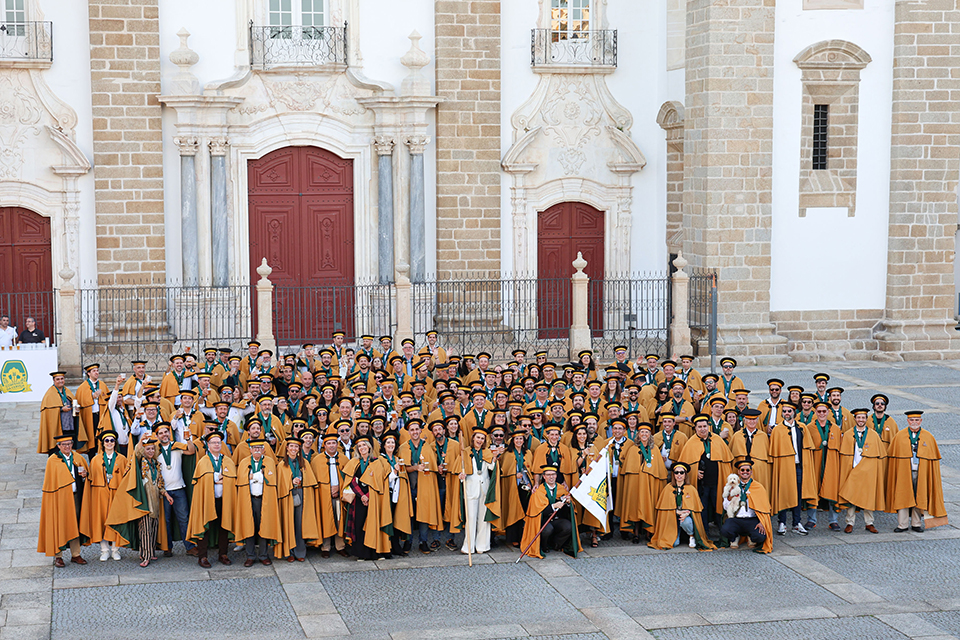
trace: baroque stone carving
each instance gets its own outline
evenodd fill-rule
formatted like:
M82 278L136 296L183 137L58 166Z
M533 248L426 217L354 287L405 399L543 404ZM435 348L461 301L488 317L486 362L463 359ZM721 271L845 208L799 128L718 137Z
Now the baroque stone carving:
M11 74L0 76L0 179L19 179L24 160L24 146L29 137L36 136L40 133L39 123L42 115L42 108L39 100L26 90L20 82L15 82L16 75Z

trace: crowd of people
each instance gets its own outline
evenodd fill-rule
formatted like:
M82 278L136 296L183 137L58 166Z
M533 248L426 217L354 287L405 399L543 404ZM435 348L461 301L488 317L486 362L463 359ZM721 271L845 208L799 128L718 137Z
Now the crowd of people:
M20 344L27 345L44 343L46 339L45 334L38 328L35 317L27 316L24 321L25 326L24 330L18 333L16 327L10 325L10 319L8 315L4 314L0 314L0 348L12 348Z
M120 560L119 546L138 550L141 567L171 553L175 541L207 568L211 546L221 564L231 564L230 553L243 552L244 564L304 561L310 548L363 560L452 551L482 554L498 544L534 557L595 547L614 535L655 548L741 546L769 553L776 535L806 535L824 517L830 530L852 533L860 512L866 530L875 534L874 512L897 512L897 532L921 531L946 519L936 439L922 427L922 411L905 411L905 428L887 413L889 397L877 392L869 408L848 408L827 374L816 374L809 389L774 378L767 381L767 397L753 408L733 358L721 359L721 374L700 374L688 354L673 360L652 353L632 361L626 347L616 347L614 361L599 365L587 350L574 363L549 363L546 352L513 351L513 361L495 366L489 354L448 354L432 331L419 351L409 337L395 351L391 337L362 336L352 348L339 331L323 349L311 344L279 356L252 340L241 354L219 346L171 357L167 371L155 381L140 360L107 383L96 363L87 366L79 388L67 389L64 372L55 372L41 405L38 453L48 454L43 490L38 549L64 567L63 550L70 549L70 561L82 565L81 545L100 544L100 561ZM572 499L570 491L602 456L609 456L608 509L604 518Z

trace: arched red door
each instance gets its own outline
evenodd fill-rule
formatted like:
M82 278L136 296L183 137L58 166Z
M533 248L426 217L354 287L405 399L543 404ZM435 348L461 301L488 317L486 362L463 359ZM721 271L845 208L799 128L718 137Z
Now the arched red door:
M577 202L564 202L553 206L538 214L538 322L540 338L567 338L572 319L572 309L571 305L572 287L570 278L574 272L572 264L579 251L587 262L585 271L591 281L588 317L591 328L595 334L602 331L603 325L602 295L604 231L604 213L586 204Z
M342 330L353 337L355 324L354 295L353 173L352 160L341 158L326 150L314 147L287 147L248 162L251 283L259 280L256 270L265 256L273 271L269 279L275 284L274 331L279 344L293 344L306 340L326 340L334 330Z
M55 336L55 322L53 305L50 219L27 209L16 207L0 208L0 313L9 314L11 325L16 325L21 331L24 327L24 319L28 316L34 317L39 328L53 341Z

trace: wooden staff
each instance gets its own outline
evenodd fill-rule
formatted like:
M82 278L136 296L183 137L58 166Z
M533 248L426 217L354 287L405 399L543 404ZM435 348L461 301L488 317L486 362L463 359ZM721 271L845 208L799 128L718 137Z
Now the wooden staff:
M468 566L472 568L472 545L468 517L469 519L469 510L466 502L465 491L463 485L464 480L461 484L461 495L464 502L465 527L466 543L468 551ZM462 472L466 476L465 469L464 451L461 449L461 462Z

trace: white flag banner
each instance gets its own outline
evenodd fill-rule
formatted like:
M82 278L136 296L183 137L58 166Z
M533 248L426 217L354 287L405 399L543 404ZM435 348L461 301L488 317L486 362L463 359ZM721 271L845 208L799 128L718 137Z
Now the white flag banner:
M578 486L574 487L570 492L574 499L601 522L604 523L604 530L607 531L607 515L612 509L612 497L610 493L610 464L608 450L609 445L604 447L598 460L589 468L587 473L581 477Z

